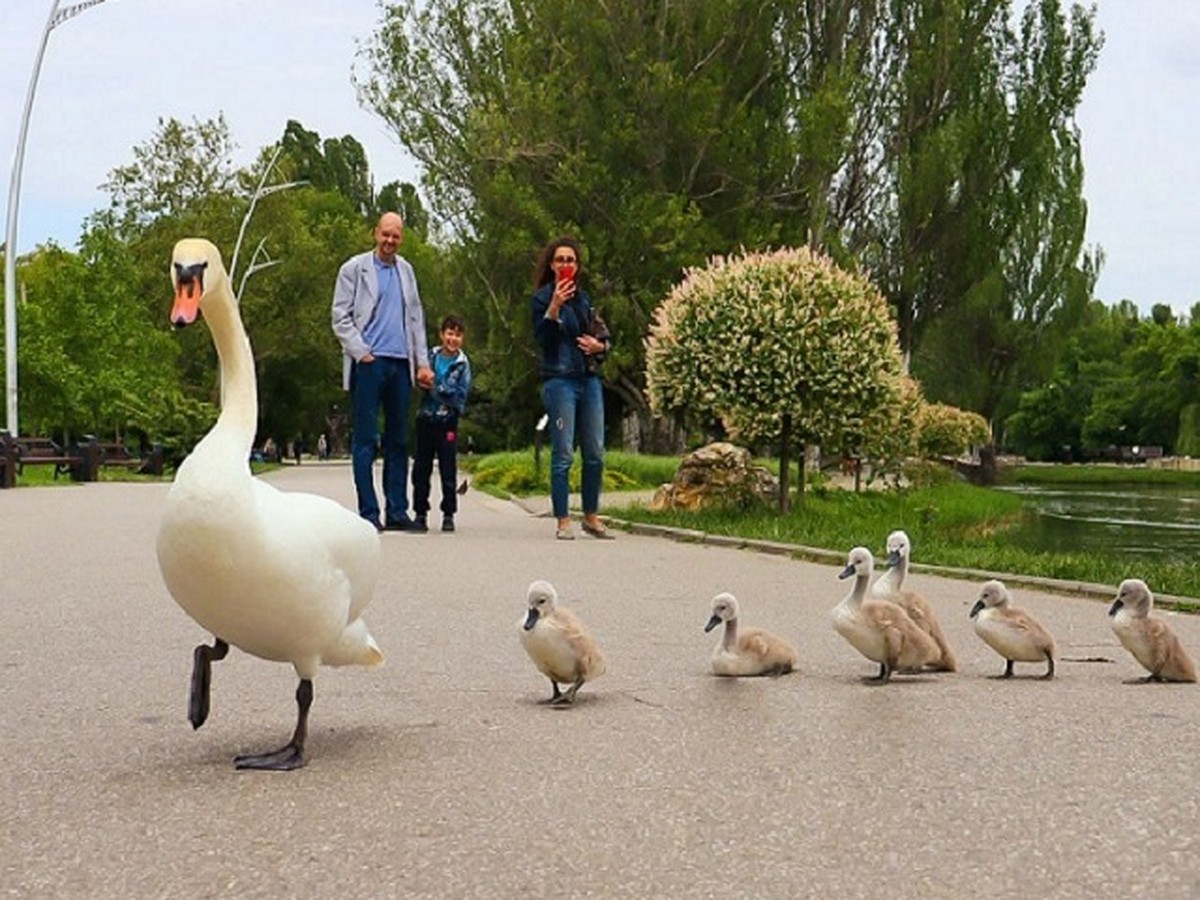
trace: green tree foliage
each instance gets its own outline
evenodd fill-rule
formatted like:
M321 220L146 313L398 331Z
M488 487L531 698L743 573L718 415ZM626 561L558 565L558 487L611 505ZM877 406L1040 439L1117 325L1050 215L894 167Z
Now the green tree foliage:
M60 433L67 435L89 433L122 436L133 432L160 441L171 427L186 430L202 420L207 411L185 400L172 367L179 351L169 335L149 322L145 305L136 292L135 263L126 246L106 231L94 229L84 233L78 255L53 246L40 249L21 270L27 299L19 311L21 327L21 402L26 432L37 434Z
M317 133L305 129L302 124L294 120L288 120L280 143L291 165L285 169L289 180L304 180L318 190L336 193L347 199L363 218L370 218L374 210L373 195L365 150L356 139L348 135L338 138L321 139Z
M1024 7L1017 32L1010 29L1011 4L1005 0L919 0L895 4L890 46L897 49L892 77L898 110L891 170L895 188L894 223L883 242L884 257L875 268L897 309L902 345L913 354L913 370L930 394L994 417L1019 389L1048 375L1039 364L1053 359L1055 350L1090 298L1097 262L1082 255L1086 210L1082 197L1083 166L1074 115L1102 42L1094 27L1094 13L1073 6L1068 20L1058 0L1039 0Z
M660 414L681 413L716 417L737 439L780 441L782 459L788 460L790 440L821 445L823 451L841 451L864 457L880 456L901 427L902 361L886 302L869 281L835 266L830 259L803 248L715 259L705 268L691 270L657 310L647 343L647 381L651 407ZM781 467L785 479L780 501L787 507L787 465Z
M113 169L103 187L110 196L111 223L119 228L122 236L131 237L156 220L177 218L195 211L198 206L221 201L236 187L236 173L231 160L235 145L223 115L218 115L217 119L185 125L173 118L158 120L158 128L151 139L133 149L134 163Z
M461 236L462 293L479 301L472 313L485 319L483 369L508 371L494 386L515 395L510 411L536 401L524 308L533 252L560 230L577 233L586 245L592 288L618 339L605 381L626 408L642 411L642 342L650 312L683 271L715 253L809 243L848 265L870 268L897 310L903 343L932 396L993 415L1004 412L1019 388L1037 381L1089 296L1098 260L1083 256L1082 169L1074 114L1100 46L1092 12L1051 0L1026 5L1014 29L1011 0L849 0L811 5L760 0L700 0L683 4L618 4L573 0L433 0L425 5L391 4L358 72L360 95L424 166L433 209Z
M576 233L586 246L585 274L616 337L615 349L605 368L607 386L627 409L644 412L641 341L653 309L684 267L738 245L758 246L803 234L812 220L811 205L794 185L799 167L811 181L833 177L797 160L790 99L796 94L780 52L781 27L800 16L792 4L720 0L683 4L616 4L574 0L435 0L427 5L392 4L369 52L358 84L363 99L388 122L424 168L434 207L462 236L461 291L477 299L472 318L481 322L480 377L492 377L491 389L515 398L508 411L525 408L531 424L537 396L527 307L534 256L542 243L563 230ZM808 141L827 131L834 143L847 126L834 99L810 103Z
M1188 453L1195 442L1195 400L1200 390L1200 325L1179 323L1172 315L1153 314L1141 320L1132 304L1125 301L1111 308L1093 301L1082 323L1072 335L1049 384L1022 393L1017 411L1007 420L1005 443L1035 459L1082 459L1094 457L1115 446L1162 446L1167 453Z

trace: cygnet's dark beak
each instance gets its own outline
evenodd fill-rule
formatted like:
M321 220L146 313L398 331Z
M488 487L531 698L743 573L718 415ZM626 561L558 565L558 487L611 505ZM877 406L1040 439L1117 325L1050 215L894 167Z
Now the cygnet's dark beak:
M537 609L531 607L529 610L523 626L523 629L527 631L533 629L539 618L539 613Z

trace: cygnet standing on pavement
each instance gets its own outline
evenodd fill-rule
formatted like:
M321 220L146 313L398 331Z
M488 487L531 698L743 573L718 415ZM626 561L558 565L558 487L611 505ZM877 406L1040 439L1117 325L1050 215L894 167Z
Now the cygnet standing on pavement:
M849 554L847 564L839 576L842 580L854 576L854 584L850 592L832 612L834 629L864 656L881 664L878 676L867 680L884 683L889 680L893 671L914 672L937 660L941 654L935 642L917 626L903 609L890 601L866 598L867 591L873 572L873 556L866 547L854 547Z
M551 680L553 693L547 702L556 705L572 705L579 689L586 683L604 674L606 670L605 660L598 647L572 612L557 605L558 594L548 581L536 580L529 586L527 594L528 610L520 625L520 638L524 648L539 670ZM560 691L559 683L571 685L565 692Z
M1006 668L1001 678L1012 678L1014 661L1031 662L1045 661L1048 667L1042 679L1053 679L1055 670L1056 644L1050 633L1028 613L1010 605L1011 597L1005 585L1000 580L989 580L982 585L978 598L969 615L974 621L975 631L986 643L1006 660Z

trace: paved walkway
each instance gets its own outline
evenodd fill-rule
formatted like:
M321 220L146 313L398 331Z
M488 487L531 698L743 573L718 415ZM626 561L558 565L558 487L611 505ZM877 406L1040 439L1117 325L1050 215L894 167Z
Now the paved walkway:
M623 533L616 541L553 541L553 522L473 490L465 496L456 535L383 534L384 575L367 620L389 659L386 668L325 670L317 680L306 769L292 773L235 772L230 756L283 742L294 723L294 673L235 651L214 668L213 715L194 733L184 718L191 650L205 635L173 604L160 581L153 549L165 485L102 484L0 491L0 895L23 897L757 897L1194 897L1200 894L1200 816L1194 754L1200 687L1125 684L1141 672L1111 636L1102 602L1022 590L1015 597L1055 631L1063 659L1054 682L993 680L1003 663L974 636L967 615L976 584L921 573L910 578L937 609L964 671L870 687L859 680L875 670L831 630L828 613L846 591L835 566L730 548ZM550 688L520 650L516 629L532 579L549 578L584 619L609 656L609 674L583 690L576 708L559 712L537 704ZM801 650L800 672L777 680L722 680L706 671L714 636L702 632L712 594L735 591L747 621L788 635ZM353 500L348 467L303 465L271 474L277 486ZM1200 654L1200 619L1176 617L1171 622L1193 654ZM884 535L863 535L863 542L879 549Z

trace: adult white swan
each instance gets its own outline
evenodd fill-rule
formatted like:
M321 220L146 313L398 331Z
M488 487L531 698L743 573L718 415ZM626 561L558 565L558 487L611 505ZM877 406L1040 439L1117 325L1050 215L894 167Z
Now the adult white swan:
M202 311L220 358L221 412L215 425L182 463L168 496L157 542L158 561L166 586L178 604L216 639L195 649L189 704L189 721L198 729L208 716L212 661L223 659L231 644L262 659L292 663L300 680L296 695L299 717L291 740L277 751L235 757L237 768L287 770L303 766L308 713L313 697L312 680L319 665L379 665L384 658L360 616L373 595L379 566L379 538L370 524L330 499L310 494L284 493L251 475L248 460L257 425L257 393L253 356L218 249L205 239L184 239L174 247L172 275L176 293L170 319L177 328L192 323Z

